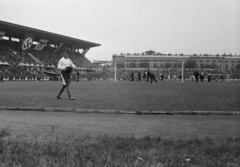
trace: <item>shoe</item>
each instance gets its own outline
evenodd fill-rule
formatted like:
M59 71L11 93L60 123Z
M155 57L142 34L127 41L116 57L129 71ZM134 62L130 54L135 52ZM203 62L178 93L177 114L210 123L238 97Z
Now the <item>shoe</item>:
M57 96L58 99L62 99L61 96Z
M69 97L69 100L76 100L72 97Z

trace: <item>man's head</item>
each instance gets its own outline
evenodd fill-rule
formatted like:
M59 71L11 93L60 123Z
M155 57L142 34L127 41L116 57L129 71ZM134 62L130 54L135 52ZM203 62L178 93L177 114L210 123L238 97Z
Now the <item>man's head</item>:
M68 52L67 50L64 50L63 53L64 58L68 58L69 53Z

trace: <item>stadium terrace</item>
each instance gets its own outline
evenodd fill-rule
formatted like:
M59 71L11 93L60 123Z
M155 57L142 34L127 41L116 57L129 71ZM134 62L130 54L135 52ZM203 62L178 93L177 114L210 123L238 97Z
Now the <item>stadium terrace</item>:
M31 80L37 78L44 78L46 71L48 75L49 74L56 74L55 70L57 65L58 60L62 57L62 50L66 50L70 53L70 57L75 64L80 70L85 71L97 70L97 67L90 61L85 57L86 54L91 48L96 47L101 45L99 44L62 35L49 32L37 29L24 26L2 21L0 21L0 69L1 77L7 78L9 80L24 80L27 78Z

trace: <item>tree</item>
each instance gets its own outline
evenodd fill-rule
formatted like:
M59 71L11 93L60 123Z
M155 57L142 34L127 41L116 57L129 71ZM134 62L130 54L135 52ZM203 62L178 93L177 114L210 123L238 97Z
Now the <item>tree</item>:
M215 68L217 68L217 65L214 63L209 66L214 69Z
M202 63L201 68L211 68L211 65L207 64L203 64Z
M172 66L173 65L169 62L168 62L164 64L164 68L171 68Z
M130 68L136 68L137 67L136 63L132 63L134 62L130 63Z
M236 69L239 70L240 70L240 64L238 64L237 66L236 64Z
M155 51L150 50L145 52L147 55L151 55L155 54Z
M196 68L197 67L197 63L196 60L187 60L184 65L185 68Z
M124 68L125 67L124 63L117 63L116 65L118 69Z
M159 68L159 67L155 62L154 64L154 68Z
M211 69L216 68L217 68L217 65L215 64L201 64L201 68L213 68Z
M139 67L142 68L149 68L149 63L147 62L141 62L140 64L139 62Z

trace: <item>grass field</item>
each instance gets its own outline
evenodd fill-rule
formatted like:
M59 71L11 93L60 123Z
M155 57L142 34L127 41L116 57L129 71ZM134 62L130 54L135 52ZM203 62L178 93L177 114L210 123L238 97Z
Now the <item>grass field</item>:
M126 81L120 81L116 83L112 81L87 81L80 83L72 82L71 87L71 94L77 100L73 101L68 100L67 94L65 91L62 96L62 100L55 99L62 85L60 81L47 81L43 82L27 81L21 81L11 82L7 81L0 83L0 106L17 107L52 107L69 108L92 109L105 109L130 110L167 111L191 110L226 111L240 111L240 81L228 82L210 82L196 83L191 81L187 81L183 84L178 84L178 82L171 81L167 81L155 83L141 83Z
M99 136L95 138L87 137L80 137L70 136L63 138L53 135L39 136L37 135L28 137L24 136L8 137L8 130L4 129L0 132L0 165L6 167L20 166L29 167L35 166L44 167L111 167L211 167L239 167L240 163L240 138L210 138L185 140L179 139L175 140L169 139L171 140L162 139L161 137L155 138L146 137L139 139L132 137L121 138L119 137Z
M110 114L88 114L52 112L41 112L0 110L0 166L41 166L66 167L78 166L91 167L95 166L106 167L126 167L130 166L137 167L175 167L183 166L200 167L219 166L236 167L240 166L240 140L239 135L240 119L239 115L225 116L167 115L132 115ZM188 80L183 84L171 81L160 82L156 84L122 81L115 83L107 81L88 81L81 83L72 82L71 91L76 100L72 101L68 100L66 92L62 95L63 101L55 98L61 86L61 82L51 81L42 82L28 81L0 82L0 106L17 107L47 107L93 109L139 110L162 111L196 110L223 111L240 111L240 86L238 81L220 83L215 82L209 83L197 83Z

